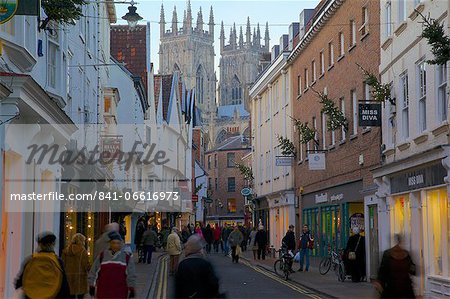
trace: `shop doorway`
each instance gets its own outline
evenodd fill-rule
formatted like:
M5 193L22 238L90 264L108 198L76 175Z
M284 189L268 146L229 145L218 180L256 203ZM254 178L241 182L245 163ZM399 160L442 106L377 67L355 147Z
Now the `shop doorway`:
M370 279L377 279L377 273L380 262L379 260L380 256L379 251L379 242L378 236L379 232L378 227L378 205L368 205L369 219L369 230L368 234L370 247L369 245L370 266L369 268L370 274L369 272Z
M322 207L322 238L321 255L324 256L328 254L328 249L337 251L341 247L340 240L341 235L340 206L337 205L335 206Z

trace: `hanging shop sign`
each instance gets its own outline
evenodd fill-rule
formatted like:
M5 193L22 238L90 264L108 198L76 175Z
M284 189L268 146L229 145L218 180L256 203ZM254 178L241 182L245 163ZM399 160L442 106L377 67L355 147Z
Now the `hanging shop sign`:
M432 165L397 175L391 176L391 193L397 193L419 189L434 186L445 184L444 179L447 175L447 172L440 162L439 164Z
M4 1L0 1L0 24L2 24L8 22L16 13L19 4L19 0L2 0Z
M325 153L310 153L308 154L309 162L309 170L325 170L326 168L326 162Z
M109 156L104 158L112 158L114 157L118 159L121 156L119 155L122 150L122 141L121 137L117 136L111 136L113 137L106 136L102 136L102 149L104 153L108 155Z
M24 15L39 16L40 12L40 0L16 0L16 2L18 2L17 8L16 15ZM9 2L11 1L6 1Z
M252 194L252 189L247 187L245 187L241 190L241 194L245 197L246 197Z
M359 106L359 126L368 127L380 127L381 125L381 104L373 104L360 103Z
M292 156L284 156L282 157L276 157L276 166L292 166L294 159L294 157Z

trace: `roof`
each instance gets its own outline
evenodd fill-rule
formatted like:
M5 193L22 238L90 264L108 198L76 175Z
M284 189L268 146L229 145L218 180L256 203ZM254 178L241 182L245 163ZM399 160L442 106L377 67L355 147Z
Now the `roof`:
M242 150L240 149L246 150L250 150L250 148L247 143L243 142L243 139L241 135L236 135L238 136L233 136L228 138L223 142L214 148L208 151L209 152L219 151L238 150Z
M218 109L218 117L222 118L223 117L233 118L236 110L237 113L238 112L241 117L249 116L250 115L248 111L245 110L244 104L239 104L237 105L227 105L219 106Z
M160 98L160 94L162 91L162 105L163 111L162 115L164 120L167 120L168 109L171 95L171 91L173 78L173 75L155 75L154 78L154 83L155 107L158 107L159 102Z

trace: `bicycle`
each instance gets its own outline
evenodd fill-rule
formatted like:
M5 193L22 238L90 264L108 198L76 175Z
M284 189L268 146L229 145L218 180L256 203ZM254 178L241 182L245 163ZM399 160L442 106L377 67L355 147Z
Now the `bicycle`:
M290 250L288 251L286 247L282 245L282 248L276 251L279 255L281 257L275 261L274 266L275 273L280 276L287 280L289 279L289 274L291 274L294 255L293 254Z
M329 250L329 256L324 257L321 261L319 267L319 273L322 275L326 275L332 267L338 279L338 281L342 281L341 282L345 281L346 276L345 271L345 266L342 258L343 250L341 249L338 254L335 250Z

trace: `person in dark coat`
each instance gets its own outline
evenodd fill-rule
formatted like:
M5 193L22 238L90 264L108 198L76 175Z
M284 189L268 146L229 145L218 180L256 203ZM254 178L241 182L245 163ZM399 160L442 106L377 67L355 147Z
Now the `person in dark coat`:
M389 249L384 252L378 274L377 282L374 283L377 289L381 294L381 298L415 298L412 282L411 275L416 275L416 267L408 251L402 248L401 243L402 243L402 239L400 235L396 235L397 245Z
M282 242L286 245L287 249L288 250L295 251L296 247L295 235L294 230L294 225L290 225L289 228L289 229L286 233L286 234L282 240Z
M313 246L314 239L311 233L307 224L303 225L302 233L300 236L299 241L300 261L299 260L300 265L299 272L303 271L303 265L305 260L305 271L308 272L309 270L309 263L310 265L309 257L310 251L312 248L312 244Z
M141 239L141 245L143 249L143 263L145 263L150 264L152 259L152 254L155 250L158 237L152 226L149 226L147 230L144 233Z
M211 228L211 227L209 223L204 230L203 235L204 238L206 242L206 250L208 254L212 252L211 251L212 244L214 240L214 234L212 229Z
M144 233L146 230L145 218L143 217L141 217L138 221L136 225L136 230L134 241L135 246L138 253L138 263L142 262L144 257L144 254L143 249L141 245L142 241L142 237Z
M214 249L217 254L219 250L219 245L221 242L221 228L217 225L219 224L215 223L215 226L213 230L214 240Z
M262 256L262 260L265 260L266 249L267 243L267 234L265 230L263 225L260 225L257 233L255 239L255 245L259 246L258 247L257 252L257 256L258 260L260 260Z
M222 231L221 236L223 244L223 252L226 256L227 255L229 254L230 246L229 248L228 238L231 232L231 228L230 228L229 224L227 224L223 227Z
M219 280L210 262L204 259L202 252L203 244L203 238L194 233L186 242L184 251L185 257L178 265L178 269L175 275L175 298L218 298L219 294Z
M353 227L353 235L349 237L345 251L346 270L351 276L353 282L360 282L365 276L365 240L364 236L360 235L360 229L357 227ZM349 252L356 252L356 259L352 260L349 259Z

